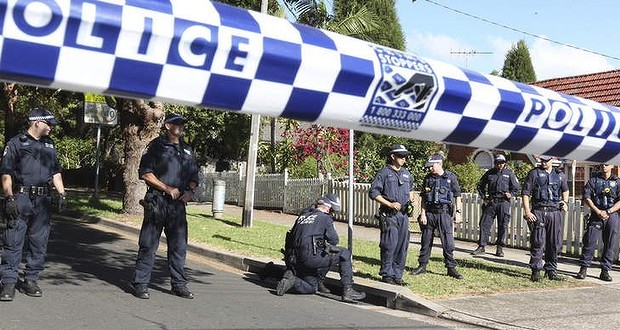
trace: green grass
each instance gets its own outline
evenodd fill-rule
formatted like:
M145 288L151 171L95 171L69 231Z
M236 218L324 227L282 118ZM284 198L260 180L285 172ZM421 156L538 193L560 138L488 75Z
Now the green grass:
M528 268L493 263L470 259L458 259L458 269L464 276L465 280L457 280L446 276L446 271L441 254L433 254L426 273L415 277L408 274L408 271L417 266L418 249L409 250L406 273L403 280L409 283L411 291L430 299L437 299L476 295L585 286L592 286L589 282L577 281L569 277L567 282L544 281L540 283L534 283L529 280L530 272ZM285 234L291 228L281 225L255 220L252 228L242 227L240 218L228 217L218 220L190 206L188 210L188 218L190 241L196 242L220 249L254 257L267 257L280 260L282 256L280 249L284 246ZM378 242L353 240L354 270L356 276L377 280L381 279L378 275L380 263ZM140 225L142 216L129 216L120 214L123 205L118 201L104 200L94 203L85 199L71 200L70 208L81 213L100 216L110 219ZM341 246L347 246L347 237L341 237Z

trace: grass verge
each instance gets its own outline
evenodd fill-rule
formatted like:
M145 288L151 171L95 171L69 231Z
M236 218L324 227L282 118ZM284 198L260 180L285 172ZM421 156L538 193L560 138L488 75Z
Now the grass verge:
M470 259L458 259L458 270L465 276L464 281L447 277L442 255L433 253L426 274L413 277L407 273L417 265L418 250L411 249L408 254L407 269L403 280L411 284L409 288L415 293L429 299L441 299L475 295L588 286L593 284L568 278L567 282L545 281L536 284L529 280L530 272L528 268L493 263ZM225 217L219 220L212 218L210 214L190 206L188 210L189 240L219 249L256 257L266 257L280 260L282 256L280 250L284 246L285 234L291 228L269 222L255 220L253 228L241 227L241 219L233 217ZM107 199L94 202L84 199L75 199L70 202L71 209L82 214L94 215L139 226L142 220L142 216L130 216L121 214L122 207L121 202ZM378 275L380 263L378 243L354 239L354 271L356 276L376 280L381 279ZM341 237L341 246L347 246L347 237Z

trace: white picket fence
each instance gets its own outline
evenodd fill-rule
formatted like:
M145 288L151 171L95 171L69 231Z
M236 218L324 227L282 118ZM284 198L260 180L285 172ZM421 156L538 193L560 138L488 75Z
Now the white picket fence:
M254 204L255 208L278 209L286 213L295 214L316 201L318 197L328 193L335 193L339 195L342 201L342 212L336 215L336 221L348 221L349 203L348 180L324 179L290 179L286 173L280 174L257 175L255 183L255 197ZM244 202L244 194L245 186L244 177L235 172L211 173L200 171L200 184L196 196L197 201L205 202L212 201L214 180L224 180L226 184L225 202L242 206ZM563 254L576 257L580 255L582 238L585 228L585 220L589 212L588 206L583 206L580 200L570 198L565 220ZM477 242L479 233L479 221L481 214L481 200L477 194L462 194L464 223L455 227L455 238L459 240ZM355 183L353 189L353 211L355 224L378 227L379 223L374 216L379 205L368 197L369 184ZM529 232L526 221L522 217L521 198L514 198L511 202L511 219L506 235L506 244L511 247L529 249ZM419 197L416 193L415 211L412 220L416 219L419 212ZM489 242L494 242L496 238L496 225L493 225ZM418 225L414 224L410 227L414 232L419 231ZM602 242L595 251L595 255L599 254L602 247ZM616 250L616 259L619 254Z

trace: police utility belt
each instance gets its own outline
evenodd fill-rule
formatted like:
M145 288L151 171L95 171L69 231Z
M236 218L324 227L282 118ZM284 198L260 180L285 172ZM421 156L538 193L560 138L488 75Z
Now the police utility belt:
M451 213L451 206L448 204L426 204L425 207L426 212L437 214Z
M560 211L560 207L558 206L534 206L533 209L535 210L547 212L551 212Z
M50 191L49 186L18 186L17 189L17 193L23 194L27 194L32 197L34 196L38 196L49 195Z

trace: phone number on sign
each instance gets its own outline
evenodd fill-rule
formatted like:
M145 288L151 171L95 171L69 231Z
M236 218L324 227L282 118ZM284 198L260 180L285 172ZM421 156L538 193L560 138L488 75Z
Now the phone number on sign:
M423 113L409 111L398 109L380 106L373 106L371 110L371 115L383 117L396 120L411 121L419 121L423 118Z

